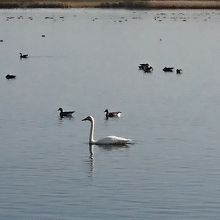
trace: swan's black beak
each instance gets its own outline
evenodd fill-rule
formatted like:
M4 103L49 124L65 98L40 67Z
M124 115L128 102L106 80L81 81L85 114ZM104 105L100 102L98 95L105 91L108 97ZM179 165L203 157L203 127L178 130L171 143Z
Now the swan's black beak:
M85 118L81 121L86 121L86 120L90 121L90 117L89 116Z

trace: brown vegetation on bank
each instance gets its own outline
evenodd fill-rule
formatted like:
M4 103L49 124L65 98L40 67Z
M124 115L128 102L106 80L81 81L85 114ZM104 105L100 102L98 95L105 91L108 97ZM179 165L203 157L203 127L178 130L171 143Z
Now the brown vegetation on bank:
M0 8L116 8L139 9L161 9L165 8L170 9L176 9L180 8L189 9L220 9L220 0L31 0L33 1L27 0L0 0Z

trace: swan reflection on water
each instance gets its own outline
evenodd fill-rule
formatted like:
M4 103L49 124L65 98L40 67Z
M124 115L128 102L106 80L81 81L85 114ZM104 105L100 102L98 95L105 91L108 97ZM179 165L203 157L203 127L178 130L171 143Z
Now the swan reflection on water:
M105 151L117 150L129 148L129 145L102 145L88 144L89 152L89 159L88 157L85 161L84 159L84 164L85 164L87 168L87 172L89 177L92 177L94 172L95 166L94 167L95 160L94 155L95 157L94 152L94 147L96 146L100 149L101 149Z
M89 144L89 147L90 159L93 159L94 152L93 151L93 145L91 144Z
M88 175L88 177L92 177L94 172L94 159L93 154L94 156L93 150L93 146L91 145L87 146L89 147L89 158L87 155L86 158L83 159L83 163L85 168L85 170Z
M129 148L129 145L112 145L108 144L106 145L101 145L89 144L89 149L90 159L93 159L94 157L94 146L96 146L102 149L107 151L116 150L122 149Z

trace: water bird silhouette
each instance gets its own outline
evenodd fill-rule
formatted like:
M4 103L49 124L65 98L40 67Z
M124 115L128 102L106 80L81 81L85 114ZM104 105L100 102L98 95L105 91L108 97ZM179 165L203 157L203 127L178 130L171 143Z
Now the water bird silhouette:
M173 72L174 67L164 67L163 70L165 72Z
M57 110L60 111L60 114L59 114L61 118L66 117L72 117L72 114L76 111L64 111L62 110L64 109L60 108Z
M145 64L139 64L139 69L145 71L143 72L151 73L153 71L153 67L151 66L147 63Z
M16 77L17 76L10 74L8 74L4 77L7 79L15 79Z
M176 74L182 74L182 69L176 69Z
M28 58L28 54L24 54L20 53L20 59L23 59Z
M120 117L122 113L123 112L118 111L114 112L109 112L108 109L104 109L106 110L103 112L107 113L105 115L107 120L109 117Z

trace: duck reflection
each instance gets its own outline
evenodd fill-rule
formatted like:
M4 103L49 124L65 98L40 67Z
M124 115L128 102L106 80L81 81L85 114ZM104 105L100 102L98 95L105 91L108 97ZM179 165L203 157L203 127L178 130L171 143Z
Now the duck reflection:
M90 143L89 146L89 158L87 158L84 162L87 168L86 169L89 177L92 177L93 176L94 168L94 158L93 147Z

